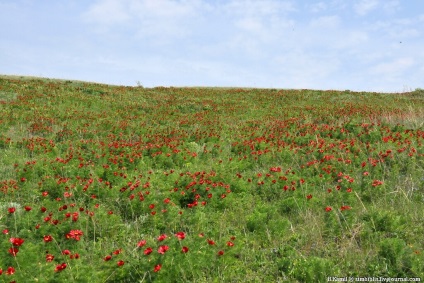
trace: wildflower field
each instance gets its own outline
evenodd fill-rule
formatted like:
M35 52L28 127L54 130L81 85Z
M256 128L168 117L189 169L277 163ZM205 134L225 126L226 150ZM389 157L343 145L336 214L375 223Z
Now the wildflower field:
M388 94L340 91L216 88L151 88L114 86L82 82L3 76L0 80L0 282L327 282L328 277L359 276L424 278L424 93L421 89L407 93Z

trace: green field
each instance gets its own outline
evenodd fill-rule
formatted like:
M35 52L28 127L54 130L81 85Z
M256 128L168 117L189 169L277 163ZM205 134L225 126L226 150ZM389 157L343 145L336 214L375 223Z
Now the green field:
M420 89L407 93L378 93L343 91L221 88L125 87L73 81L1 76L0 81L0 233L0 282L327 282L328 277L381 277L424 278L424 92Z

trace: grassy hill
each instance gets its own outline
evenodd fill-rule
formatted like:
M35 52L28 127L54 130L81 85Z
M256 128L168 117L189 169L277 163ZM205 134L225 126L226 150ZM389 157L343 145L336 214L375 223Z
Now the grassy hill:
M420 91L398 94L338 91L228 88L125 87L74 81L0 76L0 232L0 280L22 282L326 282L334 277L424 277L424 128L424 94Z

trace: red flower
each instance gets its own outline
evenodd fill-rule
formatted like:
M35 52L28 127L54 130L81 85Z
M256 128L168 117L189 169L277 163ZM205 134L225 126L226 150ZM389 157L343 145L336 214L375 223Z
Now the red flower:
M114 251L113 254L117 255L121 253L122 251L122 249L118 249Z
M312 198L312 194L310 194L306 196L308 200Z
M111 260L112 256L110 255L106 255L108 256L104 257L105 258L102 260L107 261Z
M328 205L325 209L326 212L328 212L332 211L332 208L329 206Z
M352 207L345 205L347 206L341 206L340 210L342 211L346 210L350 210L351 208Z
M10 207L9 209L8 207L8 212L11 214L15 212L16 210L16 208L14 207Z
M6 275L13 275L15 272L15 268L13 267L8 267L7 272L6 270Z
M185 237L185 233L183 232L178 232L174 235L180 240L183 240Z
M7 229L5 229L1 232L6 235L9 233L9 230Z
M231 247L234 246L234 243L230 241L228 241L227 244L227 246Z
M54 272L55 270L55 272L59 272L63 270L67 267L67 264L65 263L60 264L56 265Z
M154 267L154 272L156 272L160 271L160 270L162 266L159 264Z
M24 242L24 240L20 238L10 238L10 240L9 240L13 245L18 247L22 245Z
M53 240L52 236L48 235L43 237L44 242L51 242Z
M30 211L33 209L29 206L25 206L24 208L26 211Z
M118 266L122 266L126 263L122 260L121 260L117 262L117 263Z
M158 253L162 254L166 254L165 253L169 248L169 246L163 245L158 248Z
M219 252L218 250L218 255L220 256L224 255L224 251L220 250Z
M215 245L215 242L213 240L209 239L207 240L209 245Z
M50 254L47 254L46 257L46 261L48 262L52 262L54 258L54 256Z
M137 247L142 247L146 244L146 240L142 240L137 243Z
M151 247L149 247L144 250L144 254L147 255L151 254L153 250Z
M160 235L157 239L158 241L162 241L166 239L167 237L167 235L165 234Z
M9 248L8 253L9 251L9 254L13 255L11 256L16 256L19 251L19 249L14 247L10 247L12 248Z
M184 253L187 253L189 251L188 247L184 246L183 246L181 251Z
M62 253L62 255L69 255L72 253L68 250L63 250Z
M75 241L79 241L81 236L83 236L83 232L80 230L71 230L67 235L66 233L66 238L68 239L72 239L70 238L77 240Z

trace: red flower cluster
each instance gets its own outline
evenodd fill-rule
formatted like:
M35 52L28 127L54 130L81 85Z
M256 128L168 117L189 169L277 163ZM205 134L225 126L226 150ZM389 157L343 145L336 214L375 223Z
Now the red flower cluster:
M83 236L83 232L80 230L71 230L67 235L66 233L66 238L69 239L76 239L74 240L79 241L81 236Z

